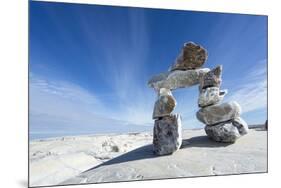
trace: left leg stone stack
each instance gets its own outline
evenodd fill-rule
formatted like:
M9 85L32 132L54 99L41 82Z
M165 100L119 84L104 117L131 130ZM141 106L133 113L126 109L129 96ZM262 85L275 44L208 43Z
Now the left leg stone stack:
M201 68L207 58L207 51L200 46L192 42L187 42L189 43L185 43L180 53L175 62L171 67L168 72L157 75L151 78L148 83L149 87L153 88L157 91L158 97L154 105L153 118L155 121L154 125L153 138L153 149L155 154L160 155L164 155L171 154L178 150L182 143L182 137L181 116L178 114L171 114L176 105L176 101L172 94L172 90L180 88L184 88L192 86L198 84L200 79L205 73L209 72L209 68Z
M158 99L155 103L153 114L153 119L155 119L154 129L153 134L153 140L154 152L159 155L171 154L172 153L180 148L182 142L181 123L181 119L180 115L176 114L176 115L171 114L171 113L174 109L176 105L176 101L172 95L171 91L165 88L161 88L158 95Z

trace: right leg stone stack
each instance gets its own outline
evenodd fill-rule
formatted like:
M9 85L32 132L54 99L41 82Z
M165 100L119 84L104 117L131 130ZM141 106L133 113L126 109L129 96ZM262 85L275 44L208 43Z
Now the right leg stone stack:
M239 104L234 101L220 104L224 97L227 91L223 90L223 91L220 90L221 80L222 66L219 66L205 74L200 81L199 89L200 93L198 101L198 105L202 108L196 114L198 120L205 124L205 131L209 138L216 141L221 142L227 142L232 143L236 141L240 136L247 134L248 130L248 126L246 122L240 117L241 112L241 108Z

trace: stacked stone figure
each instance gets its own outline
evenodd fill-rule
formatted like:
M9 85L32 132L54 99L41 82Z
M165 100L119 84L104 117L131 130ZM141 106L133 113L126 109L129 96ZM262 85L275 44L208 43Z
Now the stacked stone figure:
M173 114L172 112L176 105L176 101L172 94L172 90L188 87L198 84L200 79L203 75L210 70L206 68L201 68L207 58L207 53L205 49L198 45L192 42L184 44L180 54L177 58L175 63L171 67L168 72L157 75L151 78L148 84L150 87L154 88L158 96L154 106L153 117L155 121L153 135L153 149L156 155L163 155L170 154L178 150L182 143L182 137L181 116L178 114Z
M204 75L200 78L198 106L202 108L197 112L197 119L206 125L204 130L210 139L220 142L227 142L232 143L236 141L240 136L247 134L248 130L248 126L246 122L240 117L241 111L241 107L237 102L233 101L234 102L221 103L224 97L227 93L227 90L220 90L221 83L222 81L221 77L222 71L222 66L218 66Z
M203 47L192 42L189 42L184 44L184 45L174 64L170 68L168 72L162 73L152 77L148 82L148 86L154 88L158 96L154 106L154 110L152 116L155 121L153 135L153 150L158 155L163 155L170 154L178 150L181 146L182 140L181 115L172 113L176 105L176 101L172 94L172 91L179 88L184 88L199 84L200 96L199 94L198 104L201 109L197 113L198 120L206 124L205 130L207 135L213 140L221 142L233 142L242 135L246 134L248 130L246 122L240 117L241 109L238 103L234 102L224 103L220 104L227 92L226 90L220 90L222 69L221 65L212 70L205 68L201 68L207 59L207 52Z

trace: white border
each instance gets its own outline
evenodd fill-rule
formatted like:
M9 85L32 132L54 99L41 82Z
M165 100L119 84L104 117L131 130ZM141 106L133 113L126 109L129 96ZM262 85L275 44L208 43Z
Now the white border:
M68 0L68 2L80 2L92 4L101 4L126 6L192 10L255 14L269 14L269 118L269 174L258 174L229 176L164 180L145 181L139 182L99 184L75 186L69 186L66 188L79 187L96 187L105 188L109 187L124 188L153 186L154 187L172 186L187 187L225 187L229 188L236 187L269 187L280 184L279 180L281 167L280 162L281 158L280 153L280 113L280 89L281 85L280 76L280 47L279 49L281 31L280 28L280 8L278 1L270 0L205 0L99 0ZM0 105L1 110L0 117L1 121L0 142L0 167L1 187L26 187L27 179L27 99L27 68L28 20L28 1L18 0L1 1L0 12L0 43L1 47L0 60L0 84L1 88Z

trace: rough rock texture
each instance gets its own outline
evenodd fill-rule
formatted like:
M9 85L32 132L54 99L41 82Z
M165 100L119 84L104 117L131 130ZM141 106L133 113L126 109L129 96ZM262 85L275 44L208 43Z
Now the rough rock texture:
M204 89L208 87L217 87L219 88L221 84L222 80L221 78L222 70L222 65L220 65L218 66L202 76L200 79L200 88L199 86L200 92L203 88Z
M201 77L211 69L205 68L199 68L201 69L191 70L185 70L187 71L178 70L168 73L162 73L158 75L152 77L148 82L148 86L155 89L156 90L160 90L160 88L164 88L172 90L174 89L181 88L189 87L198 84Z
M224 96L228 93L227 92L226 90L222 91L220 91L220 89L216 87L209 87L207 88L202 90L200 94L199 95L198 102L198 106L201 107L205 107L207 106L216 104L223 100Z
M217 125L211 126L205 126L205 131L209 138L210 138L215 141L220 142L225 142L234 143L240 136L239 132L237 127L233 125L232 121L228 121L230 122L224 122Z
M247 134L249 130L248 125L241 117L236 117L238 118L234 118L232 122L234 126L238 129L239 133L241 136Z
M232 120L225 122L220 123L214 126L206 126L205 129L206 134L213 140L220 142L228 142L233 143L241 136L246 135L249 131L247 123L240 117L237 117Z
M176 105L176 101L174 97L172 95L171 91L167 89L163 88L161 88L159 92L158 100L155 102L153 114L153 119L156 119L160 117L169 116L174 109Z
M218 123L227 121L235 118L240 116L241 112L241 108L240 106L237 102L233 101L231 102L225 103L208 106L199 110L196 114L198 120L207 125L213 125Z
M29 144L30 148L29 153L29 157L30 161L29 166L30 171L29 182L31 187L40 186L44 186L57 185L61 182L76 176L85 171L93 167L101 164L109 160L124 154L142 146L151 143L153 136L151 132L145 132L141 133L112 134L102 135L90 135L70 136L35 140L31 140Z
M93 183L125 181L143 180L185 177L211 176L222 175L267 172L267 131L250 129L248 134L238 139L234 144L215 142L209 139L203 130L183 130L183 141L181 149L171 155L162 156L158 157L153 154L151 144L149 144L151 137L146 137L147 145L145 144L137 149L108 161L101 165L97 166L92 166L89 170L82 173L61 183L61 185L68 184ZM135 135L136 139L139 135Z
M170 69L170 71L179 70L186 70L199 68L204 64L207 59L207 52L203 47L192 42L187 42L189 43L185 43L181 51L181 52L177 58L175 63Z
M153 150L155 154L159 155L163 155L170 154L174 152L179 149L182 143L182 134L181 119L180 115L176 114L177 115L172 115L161 118L163 119L155 120L155 123L153 133Z

